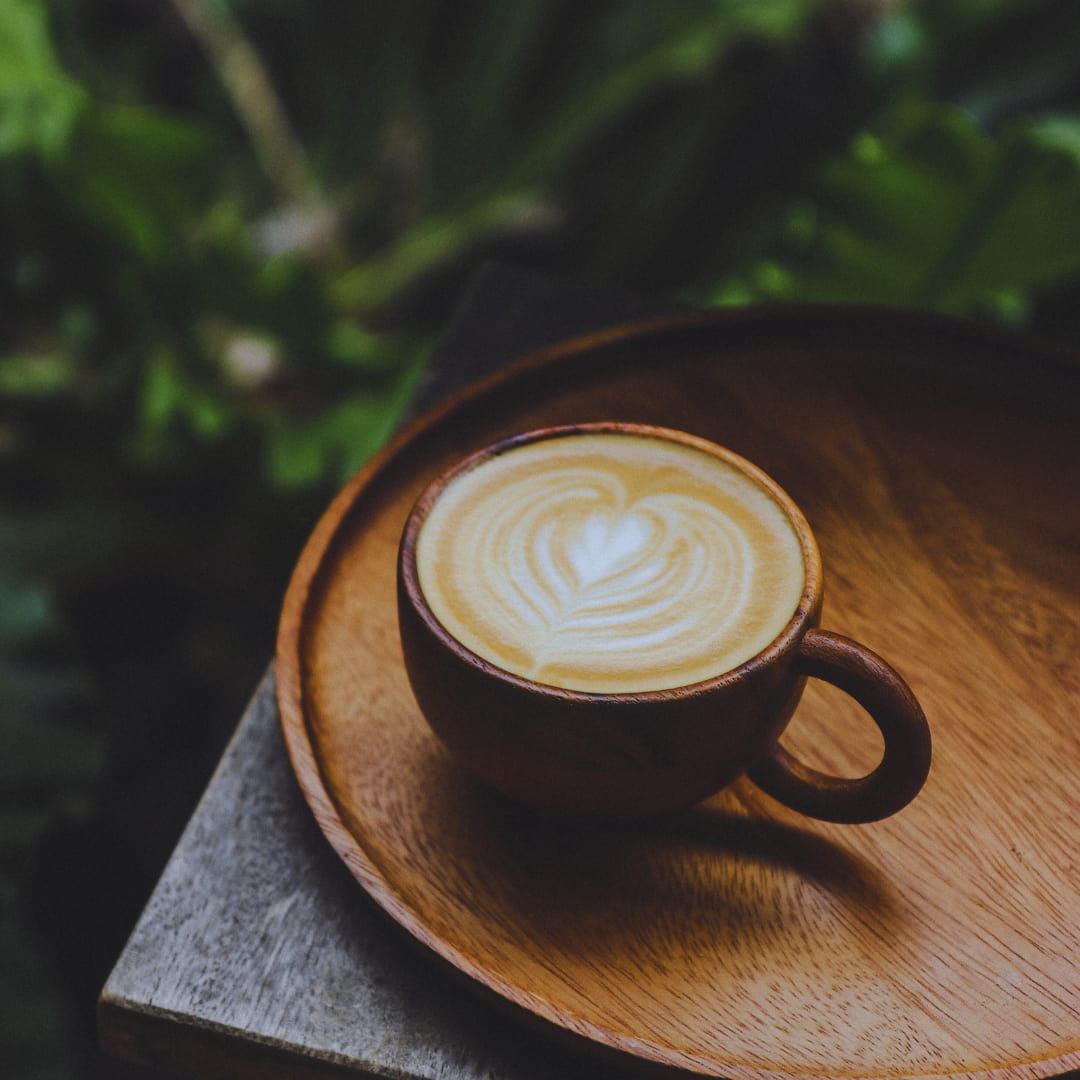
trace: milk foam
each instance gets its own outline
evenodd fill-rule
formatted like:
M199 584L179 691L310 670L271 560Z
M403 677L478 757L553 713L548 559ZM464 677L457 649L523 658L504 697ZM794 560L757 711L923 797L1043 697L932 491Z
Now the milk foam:
M485 461L455 479L439 498L419 533L417 556L420 585L434 614L457 639L483 658L512 673L562 688L609 693L644 691L690 684L729 671L767 646L787 624L801 597L804 575L800 541L786 515L771 495L733 466L696 448L656 438L611 432L580 434L524 445Z

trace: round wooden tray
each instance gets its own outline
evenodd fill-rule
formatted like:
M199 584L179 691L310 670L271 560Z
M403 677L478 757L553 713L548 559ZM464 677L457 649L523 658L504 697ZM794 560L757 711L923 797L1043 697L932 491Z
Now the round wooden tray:
M279 633L277 677L283 728L295 772L321 828L364 889L419 941L493 994L603 1050L729 1080L790 1077L1046 1077L1080 1066L1080 388L1075 364L1035 345L946 319L875 310L744 311L667 319L580 339L527 359L412 426L341 492L311 536L287 593ZM902 671L925 706L936 743L928 786L904 812L872 826L835 826L800 818L742 781L688 813L649 824L587 827L534 819L480 788L453 767L417 712L402 667L396 629L395 556L404 517L423 484L450 462L506 433L546 424L612 418L674 426L725 444L765 468L801 505L818 536L826 572L825 626L863 641ZM868 719L838 692L811 686L784 743L818 766L854 775L871 767L880 748Z

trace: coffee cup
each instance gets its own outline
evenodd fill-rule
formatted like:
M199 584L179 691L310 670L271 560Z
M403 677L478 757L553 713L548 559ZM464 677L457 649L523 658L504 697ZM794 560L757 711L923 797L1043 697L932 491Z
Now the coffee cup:
M434 480L419 497L405 525L398 558L399 627L407 673L421 712L453 758L487 785L540 811L600 818L636 818L689 808L746 774L763 790L797 812L832 822L867 823L898 812L920 791L930 768L931 739L922 708L901 676L869 648L819 627L824 582L820 555L808 523L791 498L759 468L729 450L687 433L630 422L597 422L547 428L506 438L465 458ZM778 743L810 676L838 686L865 708L885 739L879 766L862 778L831 777L797 760Z

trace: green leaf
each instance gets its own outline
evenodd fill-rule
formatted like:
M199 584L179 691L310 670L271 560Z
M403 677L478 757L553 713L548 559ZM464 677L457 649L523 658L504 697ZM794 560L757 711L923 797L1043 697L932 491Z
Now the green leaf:
M1080 168L1080 114L1049 114L1032 120L1026 127L1026 132L1029 138L1047 150L1061 152L1071 157Z
M57 158L65 149L72 131L87 102L87 96L81 86L64 71L57 58L50 35L48 5L42 0L6 0L0 7L0 158L29 153L39 154L46 158Z
M373 454L391 435L424 369L427 349L423 343L408 339L384 343L390 355L380 366L393 373L381 385L355 391L338 404L310 420L283 424L267 431L266 464L272 484L282 490L296 490L322 483L331 485L343 482Z
M330 284L330 294L335 306L342 312L355 313L370 312L389 302L422 276L486 240L525 228L548 213L545 207L532 193L522 192L492 197L458 212L424 217L413 227L403 232L389 249L344 271Z
M188 234L210 200L212 179L211 142L204 128L142 106L95 104L82 113L67 155L54 171L70 202L94 223L145 259L160 260L175 256L183 250Z
M316 424L285 424L268 430L266 448L266 467L270 482L274 487L284 490L296 490L312 486L325 478L328 472L328 447Z
M825 164L809 199L791 208L781 235L736 279L719 284L712 297L718 303L740 295L759 300L812 301L856 301L927 307L954 313L1022 311L1026 293L1080 273L1080 163L1075 122L1061 116L1043 125L1019 125L993 139L960 111L941 106L923 106L901 110L876 133L863 133L846 153Z
M355 322L347 320L337 320L330 325L327 335L326 352L330 359L346 367L370 374L385 373L396 360L393 347L388 348L386 340L382 335L363 328Z
M29 354L10 354L0 358L0 397L6 396L16 398L42 398L57 395L69 388L75 376L76 365L69 353L57 351Z
M145 460L165 459L175 449L174 440L179 433L186 430L203 441L214 441L229 431L235 418L235 410L222 391L198 379L184 367L178 357L167 349L161 349L146 359L134 447L137 454Z

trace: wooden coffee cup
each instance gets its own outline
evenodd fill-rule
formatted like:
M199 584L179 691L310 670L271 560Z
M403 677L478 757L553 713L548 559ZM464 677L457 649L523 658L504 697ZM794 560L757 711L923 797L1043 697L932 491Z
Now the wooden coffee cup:
M858 823L880 820L902 809L920 791L930 768L931 738L922 709L904 680L882 659L862 645L818 627L823 595L822 565L816 542L800 509L769 477L734 453L687 434L638 424L607 422L538 430L503 440L466 458L436 479L419 498L406 522L398 558L398 600L400 633L409 681L426 720L457 761L482 781L518 801L544 811L605 818L642 817L684 808L703 800L745 773L763 790L796 811L831 822ZM801 544L805 583L796 610L782 631L752 658L713 678L674 688L630 693L592 693L547 685L503 670L460 643L435 616L421 588L417 562L417 538L432 507L456 477L510 448L581 432L613 432L652 436L697 447L732 464L769 493L787 517ZM807 767L777 743L800 699L807 677L816 677L842 689L864 707L885 737L882 761L869 775L855 779L835 777Z

